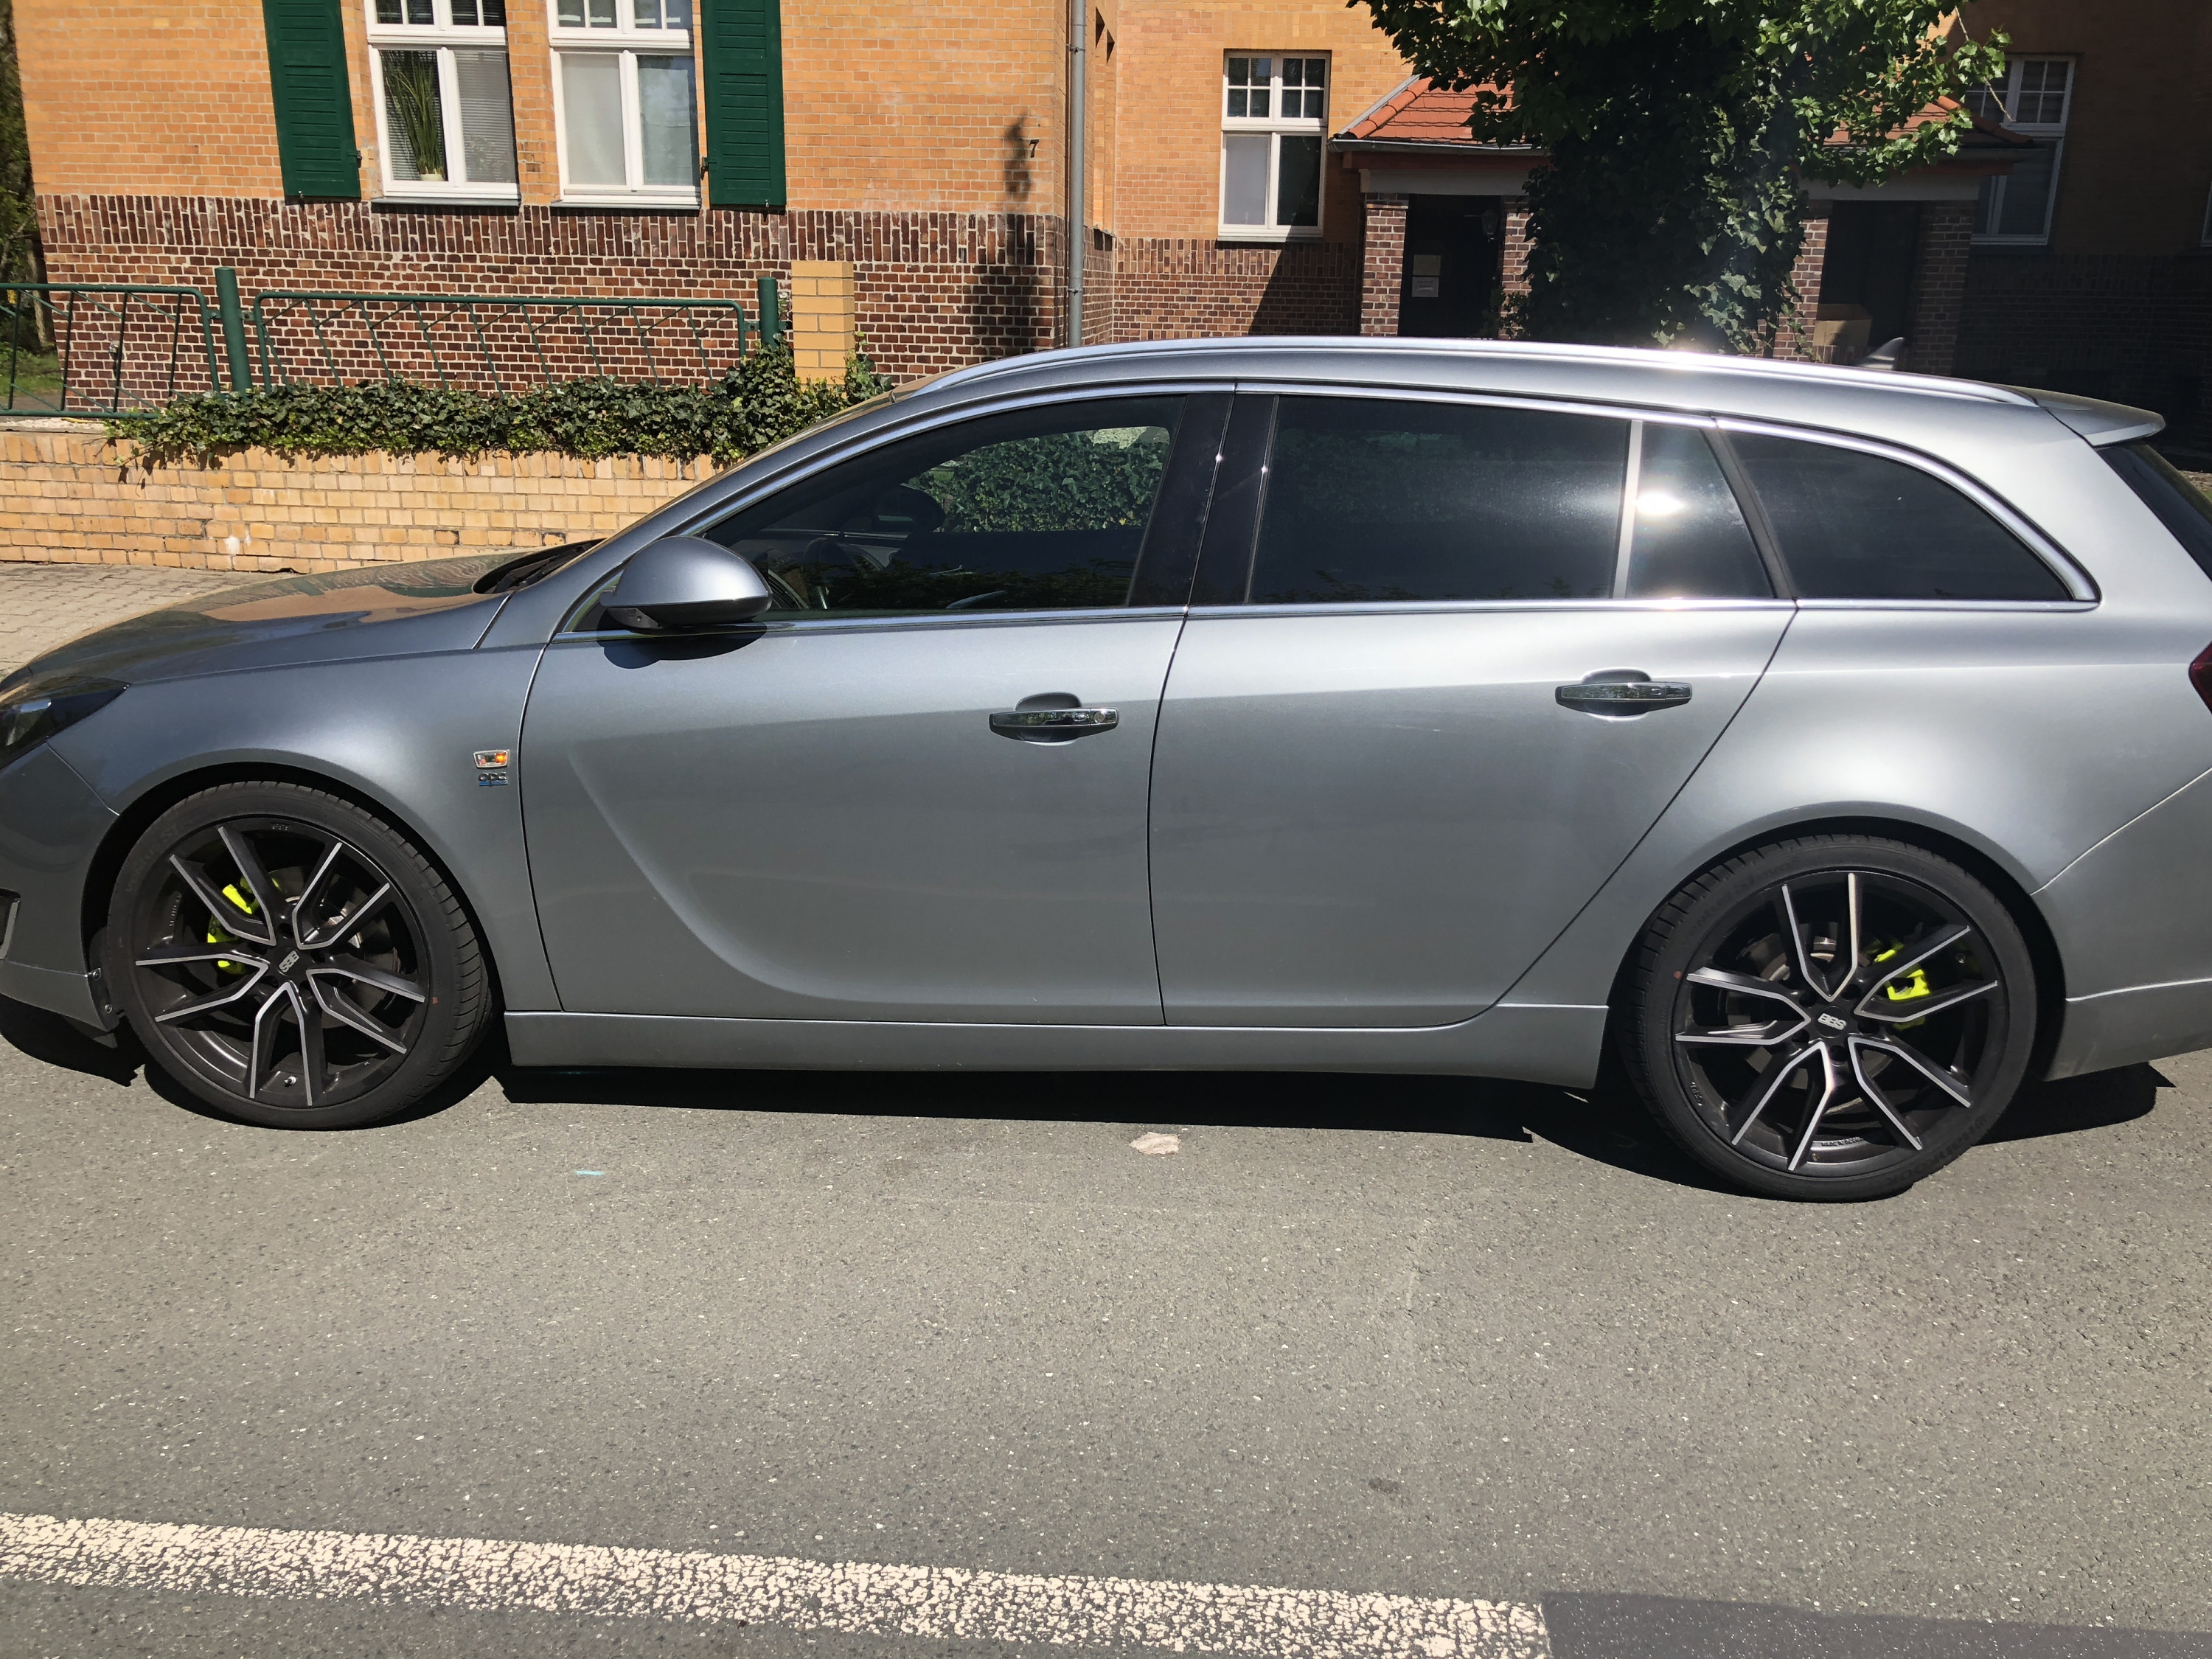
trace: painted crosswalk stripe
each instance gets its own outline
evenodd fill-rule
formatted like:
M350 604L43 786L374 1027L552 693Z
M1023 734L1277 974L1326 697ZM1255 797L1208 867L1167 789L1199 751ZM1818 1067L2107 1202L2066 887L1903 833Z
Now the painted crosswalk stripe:
M60 1585L128 1588L289 1599L346 1599L491 1611L520 1609L609 1617L752 1623L854 1634L1322 1659L1548 1659L1548 1644L1540 1610L1533 1604L1097 1577L1030 1576L950 1568L476 1539L269 1529L0 1514L0 1578Z

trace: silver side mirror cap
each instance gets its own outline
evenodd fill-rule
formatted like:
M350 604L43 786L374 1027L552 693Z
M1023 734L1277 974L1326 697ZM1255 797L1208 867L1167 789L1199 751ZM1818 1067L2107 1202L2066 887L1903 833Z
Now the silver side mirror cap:
M772 592L750 562L716 543L696 538L676 537L649 543L630 559L605 605L607 613L619 626L641 631L665 631L709 627L744 621L770 606Z

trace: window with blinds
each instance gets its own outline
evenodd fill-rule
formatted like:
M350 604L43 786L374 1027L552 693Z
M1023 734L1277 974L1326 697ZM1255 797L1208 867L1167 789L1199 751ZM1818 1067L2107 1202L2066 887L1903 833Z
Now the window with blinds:
M690 0L551 0L550 39L555 58L554 85L563 204L695 207L699 200L698 114Z
M368 0L368 27L384 193L392 199L507 204L520 201L503 0Z

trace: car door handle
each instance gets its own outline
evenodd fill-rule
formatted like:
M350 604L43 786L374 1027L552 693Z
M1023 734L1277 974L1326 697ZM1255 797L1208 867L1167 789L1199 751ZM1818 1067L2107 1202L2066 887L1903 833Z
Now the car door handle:
M1000 735L1018 739L1066 739L1113 729L1118 725L1118 711L1108 707L1020 708L992 713L988 718L991 729Z
M1636 678L1595 679L1555 688L1556 701L1563 707L1601 715L1626 716L1687 703L1692 697L1692 687L1687 683Z

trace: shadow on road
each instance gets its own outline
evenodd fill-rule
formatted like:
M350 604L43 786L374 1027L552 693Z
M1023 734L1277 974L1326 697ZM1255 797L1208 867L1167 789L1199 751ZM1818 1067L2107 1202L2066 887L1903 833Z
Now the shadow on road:
M463 1073L385 1128L435 1115L492 1078L516 1103L617 1104L716 1110L771 1110L841 1115L1389 1131L1524 1141L1539 1137L1580 1156L1652 1178L1711 1190L1718 1185L1672 1143L1649 1116L1611 1060L1591 1091L1478 1079L1286 1073L748 1073L740 1089L727 1072L629 1069L555 1071L513 1067L495 1040ZM1987 1139L2002 1142L2090 1131L2136 1120L2154 1110L2159 1090L2174 1085L2151 1065L2139 1065L2025 1089ZM150 1087L166 1101L205 1117L218 1114L146 1063L127 1028L109 1045L58 1016L0 998L0 1041L34 1060L125 1086L145 1069Z
M1817 1613L1788 1607L1629 1595L1582 1594L1547 1596L1542 1604L1554 1659L1778 1659L1778 1656L1802 1656L1803 1659L2212 1659L2212 1637L2184 1632Z

